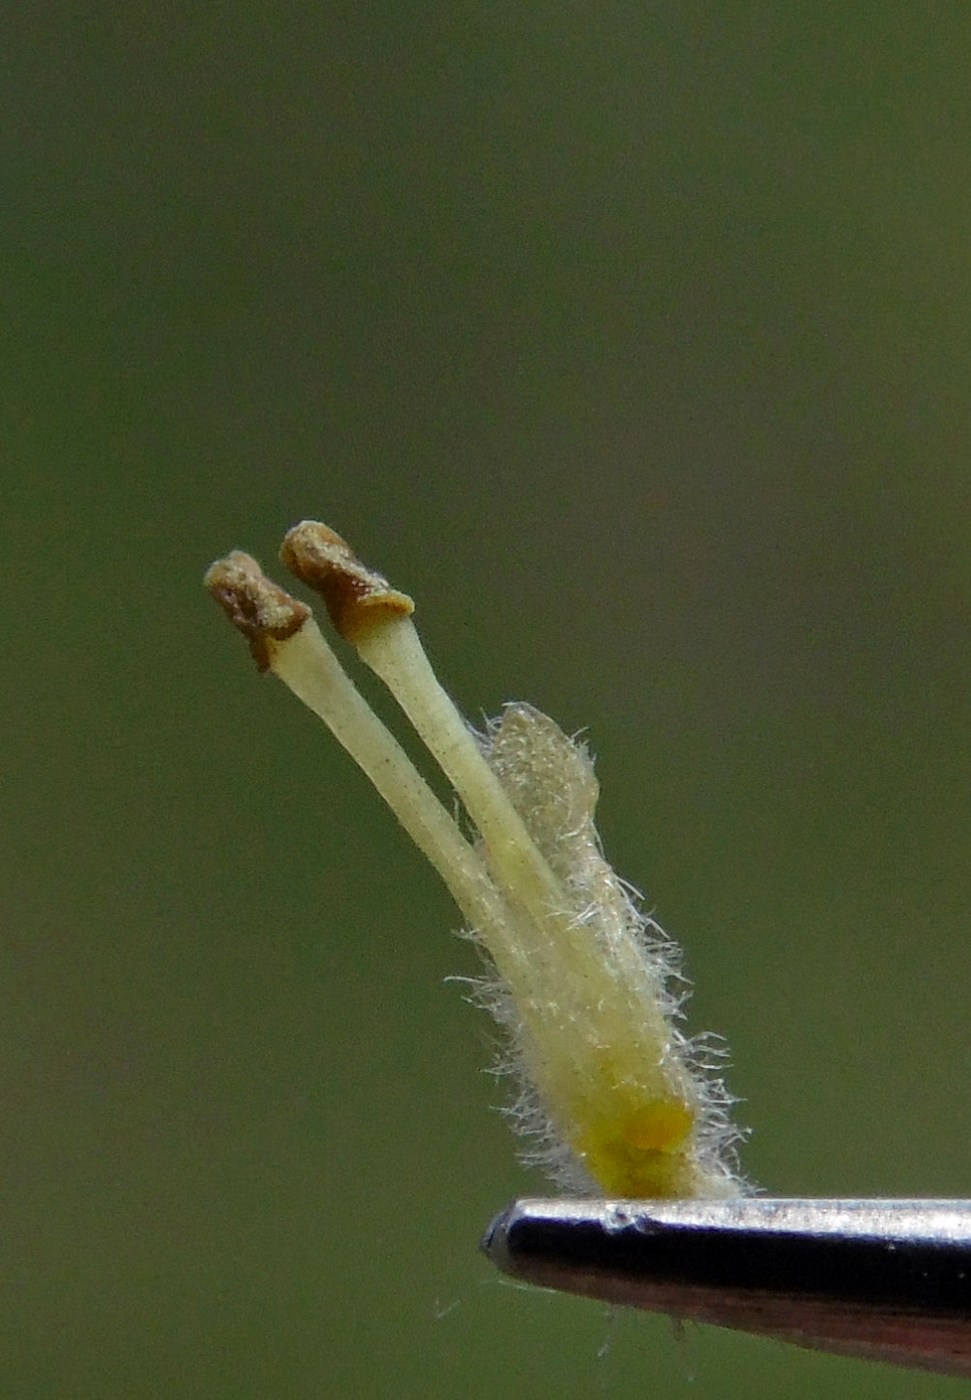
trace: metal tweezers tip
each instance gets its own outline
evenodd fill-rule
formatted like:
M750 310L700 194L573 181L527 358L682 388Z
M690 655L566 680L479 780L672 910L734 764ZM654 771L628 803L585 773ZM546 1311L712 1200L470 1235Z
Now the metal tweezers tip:
M718 1201L519 1200L494 1219L483 1238L483 1249L499 1270L524 1282L781 1339L803 1346L951 1374L971 1376L971 1200L775 1199L751 1196Z

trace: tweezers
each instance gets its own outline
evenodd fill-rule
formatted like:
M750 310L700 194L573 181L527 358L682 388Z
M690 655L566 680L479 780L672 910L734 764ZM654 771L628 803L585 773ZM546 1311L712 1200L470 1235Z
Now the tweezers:
M482 1242L485 1253L501 1271L519 1280L580 1295L784 1340L805 1347L955 1375L971 1376L971 1200L775 1199L753 1196L721 1201L626 1201L525 1199L515 1202L492 1222Z

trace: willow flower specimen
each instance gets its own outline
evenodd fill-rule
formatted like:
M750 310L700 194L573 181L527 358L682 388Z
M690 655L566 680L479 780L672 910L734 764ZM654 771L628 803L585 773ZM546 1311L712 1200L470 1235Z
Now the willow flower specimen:
M525 1156L543 1163L564 1186L626 1197L726 1196L741 1189L730 1165L735 1132L727 1117L729 1098L698 1045L680 1032L680 955L605 861L593 822L598 786L588 752L546 716L525 703L508 704L482 736L472 732L437 680L412 622L413 601L360 561L341 538L319 522L305 521L287 532L280 557L300 581L322 596L335 629L384 682L463 802L471 835L439 801L398 743L361 696L318 628L308 607L267 578L252 558L236 551L212 565L205 581L243 636L261 670L270 670L321 718L362 769L448 886L489 968L475 993L509 1034L507 1062L517 1072L520 1091L509 1113L530 1144Z

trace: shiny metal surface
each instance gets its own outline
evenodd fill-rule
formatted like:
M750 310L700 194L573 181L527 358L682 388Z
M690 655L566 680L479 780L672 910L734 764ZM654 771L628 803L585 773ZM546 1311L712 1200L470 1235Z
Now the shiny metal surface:
M750 1197L721 1201L520 1200L492 1221L482 1245L495 1266L517 1279L602 1300L782 1339L801 1346L971 1377L971 1200L785 1199Z

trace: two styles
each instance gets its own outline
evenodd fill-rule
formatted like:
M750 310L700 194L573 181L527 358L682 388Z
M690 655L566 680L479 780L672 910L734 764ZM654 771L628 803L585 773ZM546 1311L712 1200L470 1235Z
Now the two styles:
M508 1060L520 1090L508 1112L527 1139L526 1158L542 1163L566 1189L625 1197L725 1197L742 1189L730 1166L737 1133L728 1120L729 1097L700 1047L680 1033L679 954L603 858L593 820L598 789L590 757L546 716L524 703L509 704L482 736L473 733L436 679L412 621L413 602L360 562L343 540L321 523L305 521L287 532L280 557L301 582L322 596L334 628L386 685L463 803L471 834L447 810L348 677L307 607L265 576L252 558L237 551L211 565L205 584L247 641L260 670L270 670L321 718L364 772L450 889L488 968L474 993L509 1034Z

